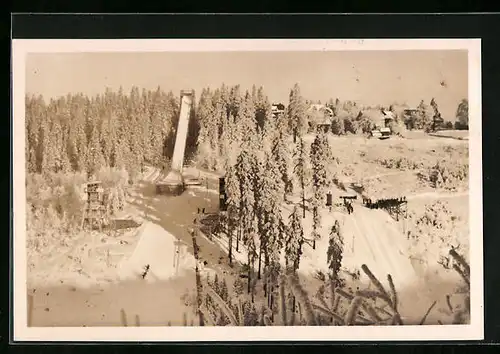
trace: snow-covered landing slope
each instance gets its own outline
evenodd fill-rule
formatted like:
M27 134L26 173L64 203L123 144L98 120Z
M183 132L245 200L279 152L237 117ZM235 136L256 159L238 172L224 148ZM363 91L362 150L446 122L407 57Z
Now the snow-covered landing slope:
M188 245L178 240L171 234L162 227L152 222L145 222L141 227L137 235L139 240L134 251L131 256L123 261L119 267L119 275L121 279L137 279L144 272L146 265L149 265L149 270L145 280L155 281L160 280L167 280L174 277L182 275L190 271L194 271L195 265L195 260L193 255L188 252Z
M322 226L320 230L322 238L316 242L316 246L314 250L308 245L304 246L299 273L312 274L319 270L328 273L327 260L327 252L329 241L329 232L337 219L339 222L344 243L344 250L342 266L349 271L360 270L362 264L366 264L382 283L387 284L387 273L391 275L398 287L413 283L417 276L409 257L406 253L407 248L405 244L406 239L398 229L396 222L386 213L380 210L367 209L361 206L355 206L353 214L347 214L333 211L322 210ZM306 239L312 233L312 219L309 213L303 221Z

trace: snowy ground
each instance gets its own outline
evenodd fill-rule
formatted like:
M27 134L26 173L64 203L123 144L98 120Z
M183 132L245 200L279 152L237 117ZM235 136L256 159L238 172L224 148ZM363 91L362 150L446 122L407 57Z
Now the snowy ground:
M131 316L139 315L142 325L183 325L185 314L189 325L191 318L190 308L185 306L181 297L192 294L195 287L194 262L191 237L188 230L192 225L198 208L204 207L208 211L215 211L217 207L217 194L200 187L189 189L180 197L156 196L154 182L162 175L158 169L148 169L143 176L143 180L131 194L125 216L133 219L142 225L117 236L96 232L82 234L82 240L66 255L54 258L52 264L32 270L28 277L28 294L33 296L33 309L32 326L99 326L120 325L120 308L124 309ZM202 260L208 264L201 273L223 272L221 264L228 258L221 248L201 237L198 241ZM149 271L143 280L141 274L149 264Z
M142 224L139 228L132 228L118 235L87 234L78 245L86 245L81 248L75 246L71 257L82 258L78 266L47 266L29 275L29 293L35 299L32 324L36 326L101 326L120 325L120 309L124 309L131 323L137 314L142 325L181 325L193 321L191 309L185 306L182 299L187 294L192 297L195 287L193 247L190 233L198 208L205 208L207 212L216 212L218 208L217 194L218 174L190 168L184 169L184 174L202 180L201 186L192 186L177 198L155 195L155 181L162 178L162 171L149 167L143 176L143 180L133 191L126 211L130 217ZM299 271L305 288L312 296L317 289L318 281L312 276L318 271L327 272L326 254L329 230L337 218L340 222L346 246L343 265L347 274L365 264L385 283L387 274L391 274L400 292L401 312L419 318L433 300L444 301L444 294L453 292L457 279L451 272L437 274L431 269L426 269L410 260L406 238L399 224L383 211L363 208L358 200L350 216L340 209L322 210L322 239L317 241L315 249L306 244ZM227 263L227 240L223 237L210 240L205 237L198 237L203 274L216 273L226 277L229 285L239 273L239 264L232 268ZM413 202L441 197L441 193L407 196ZM311 232L312 218L309 212L303 220L306 238ZM247 263L246 254L242 246L239 252L233 252L237 263ZM383 178L387 174L395 175L400 172L389 173L381 167L378 178ZM286 218L291 211L292 206L284 204L283 213ZM63 255L54 264L66 264ZM362 278L355 286L361 286L367 280ZM146 265L149 265L148 274L142 278ZM447 198L457 197L451 194Z

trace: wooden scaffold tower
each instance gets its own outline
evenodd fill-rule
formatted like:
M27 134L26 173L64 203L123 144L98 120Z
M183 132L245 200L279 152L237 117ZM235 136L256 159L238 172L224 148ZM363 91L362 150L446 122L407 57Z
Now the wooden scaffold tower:
M86 202L83 213L81 226L83 230L84 226L89 226L91 230L97 227L102 231L102 227L105 222L106 214L106 209L104 201L104 190L100 181L92 181L86 183L84 191L86 195Z

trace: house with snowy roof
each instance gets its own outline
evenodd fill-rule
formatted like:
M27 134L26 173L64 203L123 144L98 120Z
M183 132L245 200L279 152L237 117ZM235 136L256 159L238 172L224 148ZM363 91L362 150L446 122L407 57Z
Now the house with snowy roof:
M332 109L322 104L311 104L308 108L307 112L309 116L309 126L312 127L314 126L320 129L322 129L326 132L330 131L332 124L332 120L334 116L334 113Z

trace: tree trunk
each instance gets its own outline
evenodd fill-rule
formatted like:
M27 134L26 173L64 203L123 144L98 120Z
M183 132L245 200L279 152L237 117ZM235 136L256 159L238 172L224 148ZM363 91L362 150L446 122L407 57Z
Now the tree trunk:
M264 296L265 298L268 294L269 284L270 275L269 270L269 258L267 248L267 246L264 251L264 271L265 275L264 292Z
M302 196L303 212L303 218L306 218L305 200L305 189L304 182L302 179Z
M229 228L228 227L229 245L229 250L228 254L229 262L229 266L231 267L233 266L232 261L232 252L233 234L233 230L229 230Z
M259 252L258 267L258 278L260 281L261 277L261 266L262 260L261 262L262 258L262 243L259 248Z
M236 252L240 251L239 250L239 242L241 231L241 226L239 226L238 229L237 233L236 246Z
M251 288L251 272L250 257L250 253L249 251L247 259L248 261L248 281L247 290L248 294L250 294Z
M263 286L264 296L265 298L268 297L268 291L267 293L269 280L269 276L266 272L264 281Z

